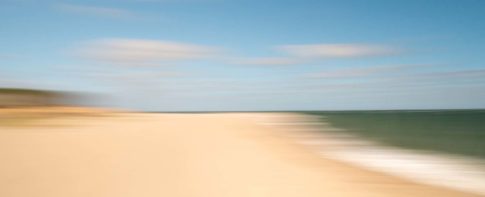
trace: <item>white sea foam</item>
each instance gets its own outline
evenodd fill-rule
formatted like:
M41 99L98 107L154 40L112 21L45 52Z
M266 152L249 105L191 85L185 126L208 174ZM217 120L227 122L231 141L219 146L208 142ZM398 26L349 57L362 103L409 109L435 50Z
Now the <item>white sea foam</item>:
M288 114L283 115L274 115L270 118L266 117L264 118L260 117L256 119L260 124L270 126L280 126L290 131L289 134L300 143L311 147L315 150L322 156L350 163L373 170L383 172L415 181L421 183L446 187L468 192L485 195L485 161L479 159L461 156L442 154L444 153L418 151L386 146L362 139L343 132L335 132L339 129L332 128L323 122L312 121L311 118L304 118Z

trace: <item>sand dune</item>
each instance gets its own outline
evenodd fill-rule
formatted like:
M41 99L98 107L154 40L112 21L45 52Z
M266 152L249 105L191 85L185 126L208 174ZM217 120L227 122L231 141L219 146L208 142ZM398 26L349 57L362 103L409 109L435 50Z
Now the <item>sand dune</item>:
M279 130L257 124L251 114L154 114L114 113L108 116L57 118L46 126L28 127L0 127L0 197L81 197L114 196L118 197L179 196L205 196L209 197L226 196L306 196L474 196L444 188L422 185L387 175L362 169L340 162L322 158L303 147L298 145L282 135Z

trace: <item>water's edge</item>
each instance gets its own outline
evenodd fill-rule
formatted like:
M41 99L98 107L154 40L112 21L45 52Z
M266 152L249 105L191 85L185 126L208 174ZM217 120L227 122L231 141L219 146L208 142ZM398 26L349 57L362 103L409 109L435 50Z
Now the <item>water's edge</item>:
M286 133L298 143L308 147L315 151L320 155L324 157L346 162L372 170L386 173L404 178L420 183L446 187L462 191L485 195L485 160L463 156L450 155L448 154L405 149L387 146L356 137L340 130L332 127L327 123L315 117L309 115L293 114L269 114L255 119L260 125L276 127L290 131Z

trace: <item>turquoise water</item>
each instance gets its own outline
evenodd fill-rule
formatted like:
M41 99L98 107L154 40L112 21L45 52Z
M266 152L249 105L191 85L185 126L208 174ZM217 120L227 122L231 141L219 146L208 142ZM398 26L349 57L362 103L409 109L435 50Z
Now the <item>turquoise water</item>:
M485 110L431 110L427 111L351 111L329 112L304 112L308 114L319 116L321 120L327 122L334 127L343 129L347 132L386 144L401 147L422 150L438 151L442 152L484 158L485 158Z

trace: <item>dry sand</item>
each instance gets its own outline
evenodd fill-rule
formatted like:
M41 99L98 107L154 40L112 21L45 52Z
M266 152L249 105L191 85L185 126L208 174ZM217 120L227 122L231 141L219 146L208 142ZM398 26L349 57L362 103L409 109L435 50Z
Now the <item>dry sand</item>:
M294 196L474 196L444 188L422 185L388 175L370 171L347 164L323 158L280 134L284 131L256 124L251 114L156 114L112 113L111 115L58 118L46 126L26 127L0 127L0 197L7 197L143 197L159 196L175 197L182 196L213 197Z

